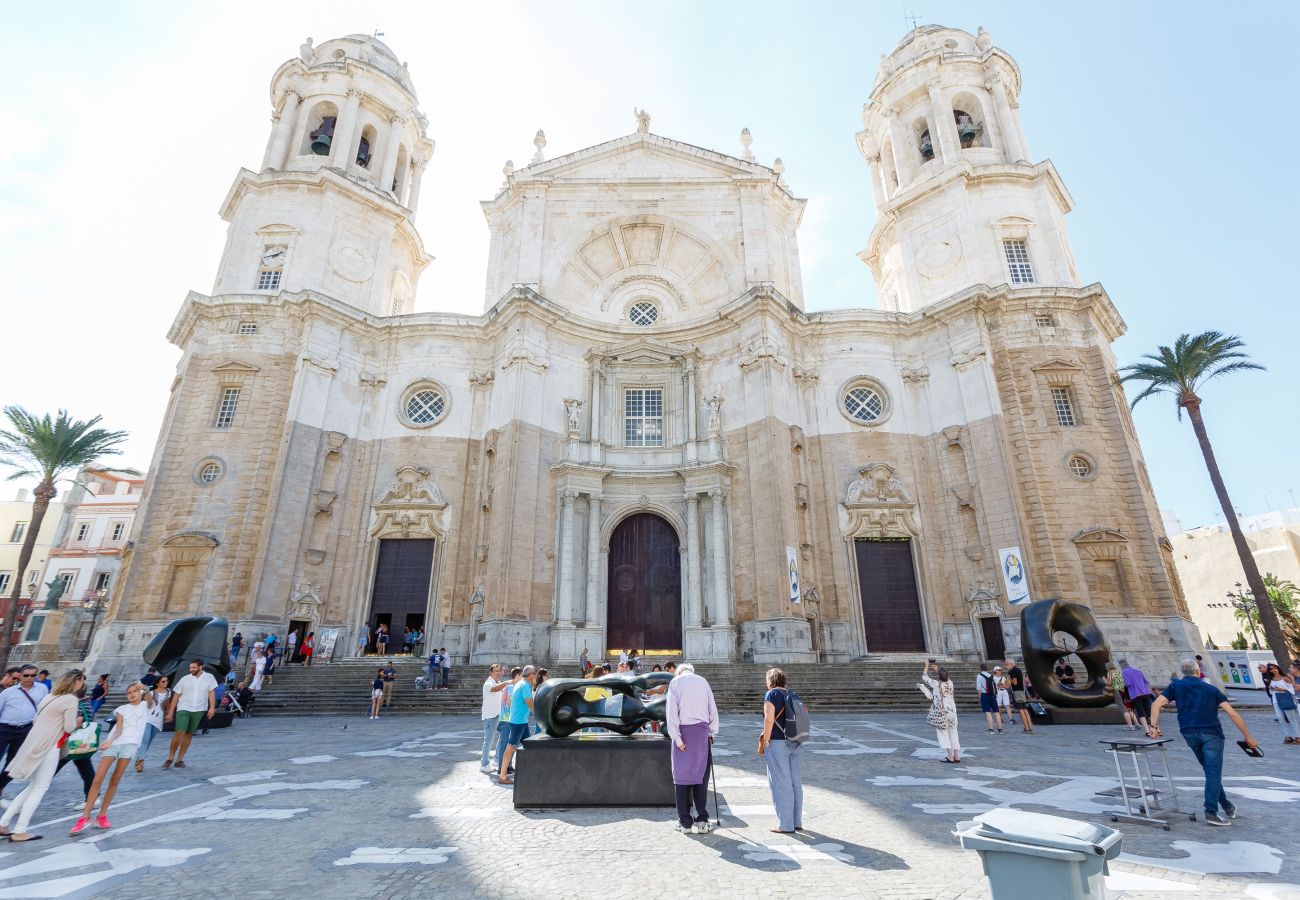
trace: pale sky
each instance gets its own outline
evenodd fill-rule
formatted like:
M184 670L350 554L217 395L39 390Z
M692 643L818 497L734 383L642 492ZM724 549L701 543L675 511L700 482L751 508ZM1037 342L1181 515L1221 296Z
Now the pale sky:
M879 59L908 31L902 2L877 3L496 3L471 8L440 3L83 3L10 5L0 46L9 73L0 101L0 286L5 344L0 401L44 413L62 407L133 435L120 464L147 468L179 352L164 336L188 290L210 291L225 235L217 210L239 167L258 168L269 131L268 80L309 34L317 41L376 29L409 67L437 147L424 181L417 226L434 261L422 276L415 309L481 312L488 233L477 202L495 195L505 159L526 165L537 128L546 130L550 158L632 132L634 106L647 108L656 134L736 155L740 128L749 126L760 163L782 156L793 192L810 200L799 236L808 310L876 305L869 271L857 258L876 219L867 169L853 142ZM1234 500L1243 515L1295 504L1297 425L1293 399L1300 375L1294 336L1300 322L1291 273L1297 128L1289 37L1300 27L1300 4L1264 2L1235 13L1221 5L988 3L978 14L971 3L916 1L920 21L988 32L1022 67L1021 115L1033 160L1052 158L1078 204L1067 220L1082 279L1103 282L1130 327L1115 349L1123 364L1188 330L1239 333L1268 372L1235 376L1207 388L1204 411ZM1159 502L1190 526L1222 521L1190 429L1165 399L1139 406L1136 419Z

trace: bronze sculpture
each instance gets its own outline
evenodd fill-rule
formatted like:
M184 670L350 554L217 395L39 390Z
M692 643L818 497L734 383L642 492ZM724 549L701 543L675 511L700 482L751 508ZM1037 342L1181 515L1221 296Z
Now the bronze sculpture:
M224 619L206 616L177 619L167 624L156 634L143 651L144 661L155 668L160 675L166 675L173 686L190 661L199 660L220 682L230 669L227 647L228 622Z
M634 733L648 722L666 723L665 695L659 695L651 699L643 699L640 695L660 685L667 685L672 679L672 673L653 672L642 675L609 675L593 679L554 679L546 681L536 693L533 708L539 725L550 737L565 738L584 728L597 727L626 736ZM612 692L610 697L591 700L586 699L587 689L604 689Z
M1021 645L1028 677L1035 691L1045 702L1058 707L1100 708L1113 703L1113 694L1106 679L1106 666L1111 654L1089 607L1057 599L1047 599L1028 604L1021 613ZM1055 662L1072 653L1082 661L1087 675L1075 686L1063 685L1055 673ZM1072 651L1055 644L1054 635L1059 632L1067 633L1078 641L1078 647Z

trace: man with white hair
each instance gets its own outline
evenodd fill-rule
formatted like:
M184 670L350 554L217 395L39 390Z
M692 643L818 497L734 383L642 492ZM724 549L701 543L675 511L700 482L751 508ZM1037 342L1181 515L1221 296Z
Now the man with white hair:
M1248 749L1257 746L1244 722L1219 689L1199 678L1200 668L1195 659L1184 659L1180 665L1182 676L1173 682L1154 703L1146 731L1148 737L1155 738L1162 736L1158 724L1162 708L1170 702L1176 703L1179 729L1205 774L1204 803L1206 824L1218 826L1228 825L1230 820L1237 817L1237 807L1228 800L1222 786L1223 752L1225 739L1217 711L1223 710L1242 734ZM1224 815L1218 814L1221 806Z
M666 730L672 743L671 761L679 823L675 828L679 833L702 834L712 830L707 808L707 785L711 760L710 746L719 729L719 718L712 690L707 680L695 673L692 664L685 663L677 667L675 676L670 683L666 698L667 714ZM690 815L693 800L696 812L695 819Z

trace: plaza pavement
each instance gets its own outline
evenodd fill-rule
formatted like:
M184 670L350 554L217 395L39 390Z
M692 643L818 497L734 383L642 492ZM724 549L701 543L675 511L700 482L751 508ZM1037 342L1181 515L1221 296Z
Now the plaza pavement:
M675 834L671 810L514 811L509 792L477 771L481 728L474 717L386 717L374 722L356 717L257 718L194 740L186 770L160 770L166 741L158 739L145 774L127 773L111 812L114 829L68 838L81 783L71 767L59 773L34 822L46 839L33 845L0 845L0 898L72 897L157 898L251 898L602 897L976 898L989 896L977 855L961 849L951 832L955 822L1000 804L1107 824L1116 800L1097 793L1115 787L1114 766L1096 741L1126 731L1106 726L1040 727L1035 735L986 736L981 716L961 716L966 763L945 766L922 715L817 715L815 738L804 754L805 836L775 835L762 761L754 752L759 717L725 716L715 752L724 828L710 836ZM1300 809L1300 750L1282 746L1270 714L1252 712L1246 719L1268 755L1253 761L1229 747L1226 787L1242 813L1224 829L1175 817L1170 833L1151 825L1123 824L1125 860L1112 867L1112 896L1126 899L1207 897L1300 898L1295 821ZM1195 762L1180 739L1170 753L1184 809L1200 809L1201 784Z

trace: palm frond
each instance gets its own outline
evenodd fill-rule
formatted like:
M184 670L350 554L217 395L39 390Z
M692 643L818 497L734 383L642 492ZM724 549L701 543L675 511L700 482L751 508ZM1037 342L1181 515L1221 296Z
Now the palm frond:
M22 470L22 477L36 477L42 480L55 481L69 471L79 470L93 464L102 457L120 454L119 445L129 436L123 431L110 431L96 427L102 418L98 416L86 421L72 419L66 410L60 409L55 417L48 415L39 417L20 407L10 406L2 410L11 427L0 431L0 464Z
M1172 346L1159 345L1155 353L1144 354L1138 362L1121 368L1121 382L1145 382L1147 387L1130 402L1132 408L1141 400L1159 393L1173 393L1176 397L1176 408L1180 419L1183 407L1198 400L1197 388L1205 382L1220 375L1249 370L1262 370L1264 366L1254 363L1244 351L1245 344L1239 337L1208 330L1198 335L1180 334Z

